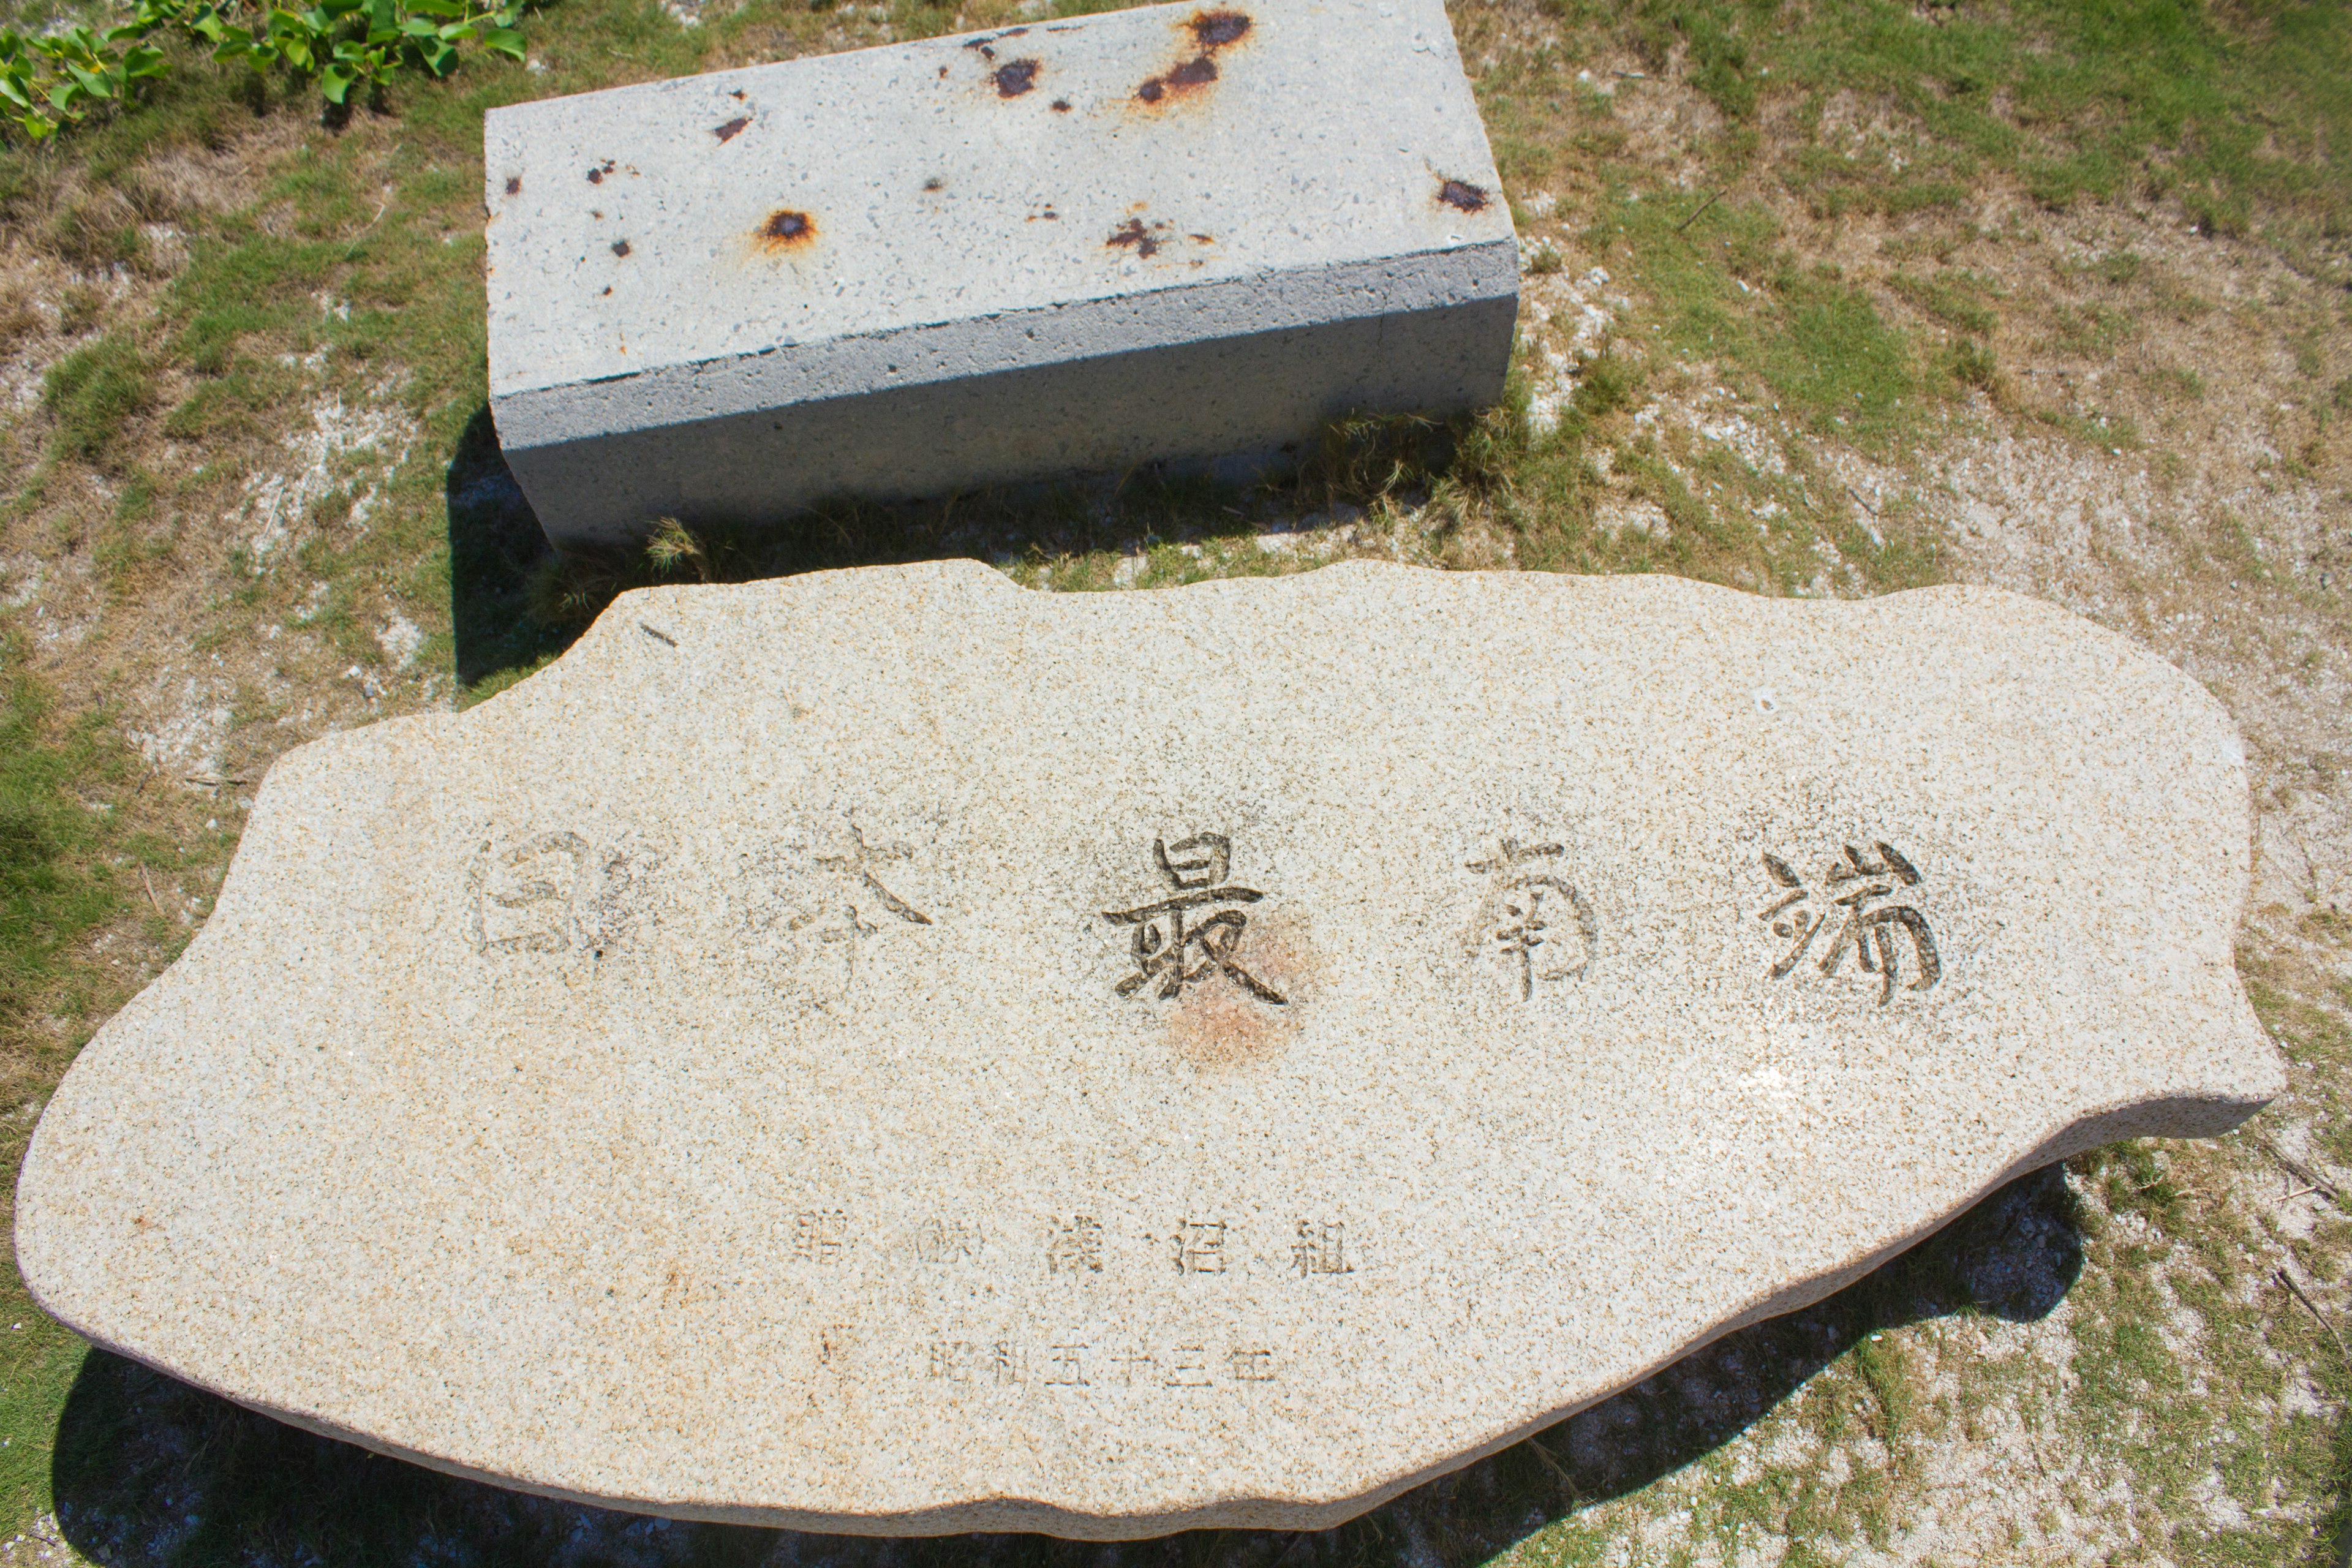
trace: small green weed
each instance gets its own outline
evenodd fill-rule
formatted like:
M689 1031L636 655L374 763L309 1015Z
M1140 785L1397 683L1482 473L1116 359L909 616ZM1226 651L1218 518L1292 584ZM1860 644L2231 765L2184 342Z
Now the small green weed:
M149 407L154 396L151 371L136 342L126 336L112 333L66 356L50 368L44 380L44 401L57 423L56 443L59 451L93 464L105 462L127 423Z

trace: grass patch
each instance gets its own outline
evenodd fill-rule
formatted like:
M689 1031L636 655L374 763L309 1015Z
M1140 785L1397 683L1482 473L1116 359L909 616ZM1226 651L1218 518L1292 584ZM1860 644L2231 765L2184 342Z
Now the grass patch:
M2336 0L2291 0L2255 6L2211 6L2187 0L2022 0L1999 8L1853 0L1791 10L1769 0L1705 5L1654 0L1616 7L1596 0L1549 0L1549 9L1587 35L1609 36L1658 69L1682 57L1693 85L1735 126L1758 122L1770 96L1798 96L1820 138L1788 163L1784 177L1825 216L1864 209L1896 216L1959 204L1989 171L2013 176L2047 205L2133 195L2176 199L2201 226L2229 234L2283 225L2315 238L2352 205L2352 29ZM1884 112L1896 129L1892 137L1817 128L1832 104L1855 102Z
M70 353L48 369L43 383L43 401L56 422L55 448L61 454L102 468L111 462L126 426L152 405L153 395L151 368L135 342L126 336L110 333L96 342Z

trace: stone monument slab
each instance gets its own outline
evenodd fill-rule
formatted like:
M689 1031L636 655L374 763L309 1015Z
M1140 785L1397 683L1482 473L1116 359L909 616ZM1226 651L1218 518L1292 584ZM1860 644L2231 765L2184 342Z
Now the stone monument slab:
M1276 448L1352 410L1449 413L1500 396L1517 316L1517 245L1441 0L1223 0L1050 21L499 108L485 118L489 373L493 416L510 468L557 542L622 541L664 514L709 522L760 522L834 493L906 497L1066 471Z
M1769 600L1671 579L1439 574L1377 563L1123 595L1035 594L968 562L627 594L552 667L468 713L401 719L301 746L269 772L215 913L181 959L97 1034L45 1110L18 1191L19 1267L43 1307L97 1342L302 1426L505 1486L664 1514L888 1534L1019 1529L1118 1539L1198 1526L1325 1527L1608 1395L1729 1329L1832 1292L2021 1172L2120 1136L2220 1134L2283 1086L2231 957L2250 854L2243 755L2230 721L2197 683L2121 637L2032 599L1954 587L1851 603Z

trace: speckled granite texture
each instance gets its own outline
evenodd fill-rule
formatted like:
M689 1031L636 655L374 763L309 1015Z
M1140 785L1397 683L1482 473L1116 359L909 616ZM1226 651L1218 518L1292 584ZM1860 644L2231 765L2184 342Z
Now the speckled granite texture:
M1373 564L1117 596L1032 594L973 563L627 595L556 665L468 714L397 720L300 748L271 771L215 915L181 960L99 1033L46 1110L19 1188L20 1266L45 1307L101 1343L304 1426L510 1486L671 1514L883 1533L1014 1528L1119 1538L1199 1525L1325 1526L1596 1400L1727 1329L1822 1296L2021 1170L2118 1136L2221 1133L2283 1085L2231 961L2248 858L2247 784L2232 726L2197 684L2121 638L2032 599L1949 587L1856 603L1775 602L1674 580L1439 574Z

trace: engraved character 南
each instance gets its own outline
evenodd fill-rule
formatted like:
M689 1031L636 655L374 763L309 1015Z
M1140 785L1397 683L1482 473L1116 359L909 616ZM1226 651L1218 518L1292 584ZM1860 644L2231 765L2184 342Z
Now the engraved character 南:
M1104 911L1106 921L1134 927L1131 949L1137 971L1116 984L1116 994L1126 997L1156 982L1159 998L1180 998L1184 987L1220 973L1260 1000L1278 1006L1287 999L1242 966L1236 954L1248 921L1240 909L1223 908L1197 920L1187 920L1191 912L1209 906L1255 903L1265 896L1259 890L1224 883L1231 862L1231 840L1221 835L1199 834L1172 845L1155 839L1153 851L1161 872L1173 889L1172 896L1132 910Z
M1522 1001L1533 999L1538 983L1576 979L1588 969L1596 946L1597 929L1588 900L1560 871L1558 863L1565 849L1559 843L1524 844L1505 837L1494 856L1466 863L1465 868L1491 877L1476 925L1482 948L1491 942Z
M1940 980L1940 960L1932 930L1923 913L1906 902L1873 907L1877 900L1921 885L1922 876L1914 865L1889 844L1879 840L1874 859L1850 844L1823 878L1823 889L1817 894L1785 860L1768 852L1762 855L1763 868L1782 896L1756 916L1791 945L1768 972L1772 979L1785 978L1808 954L1832 922L1838 930L1817 962L1822 974L1835 974L1848 949L1854 952L1861 971L1878 974L1882 1007L1894 996L1903 940L1908 939L1920 973L1906 989L1924 993Z
M1046 1361L1046 1372L1043 1380L1045 1384L1055 1386L1087 1386L1089 1381L1085 1373L1085 1358L1090 1346L1085 1343L1058 1343L1049 1347Z

